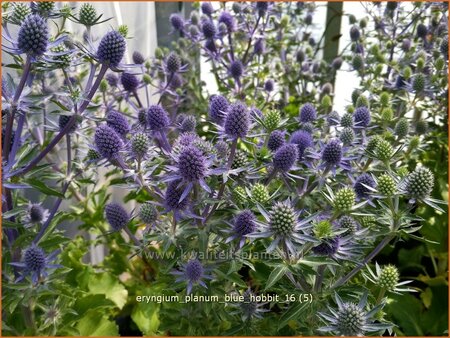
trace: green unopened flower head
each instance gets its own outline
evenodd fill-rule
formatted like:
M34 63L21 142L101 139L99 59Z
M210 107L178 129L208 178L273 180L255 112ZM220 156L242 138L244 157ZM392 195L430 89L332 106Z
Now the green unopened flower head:
M445 62L444 58L440 57L438 58L437 58L435 62L435 66L438 71L441 71L445 66Z
M423 70L423 69L425 65L425 59L424 59L421 57L417 59L416 64L417 70L419 71Z
M247 195L245 190L243 187L239 186L233 190L233 191L232 195L233 199L236 203L241 205L247 202Z
M429 196L432 191L434 184L434 176L432 172L428 168L424 167L418 167L406 177L406 185L405 189L408 196L412 198L425 198Z
M401 178L402 178L406 177L409 173L409 171L407 167L400 167L397 171L398 176Z
M37 3L37 8L39 12L40 13L44 15L49 13L53 10L55 6L55 2L51 1L40 1L38 2Z
M377 281L378 286L382 288L387 290L391 290L395 289L396 286L399 281L399 277L400 277L398 270L395 266L391 265L387 265L387 266L382 267Z
M375 217L371 216L363 216L360 220L360 224L365 228L370 228L374 226L376 222L376 221Z
M409 140L408 149L407 151L410 153L412 151L418 148L420 144L420 137L416 135Z
M366 148L366 152L370 154L374 154L375 153L379 143L381 139L381 137L377 135L373 136L368 140L368 142Z
M375 153L377 158L382 161L386 161L391 159L393 155L394 151L390 142L384 139L380 139L376 147L376 149Z
M237 150L232 164L232 169L236 169L241 168L246 166L248 162L248 157L246 152L242 150Z
M382 92L380 95L380 104L384 107L388 107L390 102L390 94L387 92Z
M79 13L79 21L84 25L89 27L94 25L96 21L97 17L97 14L95 9L92 5L88 3L84 3L80 8Z
M355 193L353 189L349 188L342 188L336 192L333 203L334 210L340 212L347 212L351 210L354 205L355 201Z
M357 100L355 105L356 107L356 108L364 106L365 107L369 107L369 101L367 97L363 95L360 95Z
M422 92L425 88L425 84L426 82L424 74L420 73L418 73L414 76L413 80L412 85L413 90L418 93Z
M121 34L125 39L128 35L128 26L126 25L120 25L117 30L119 34Z
M387 196L391 196L395 194L396 190L396 184L394 180L391 176L387 174L383 174L378 178L378 182L377 186L378 190L382 195Z
M58 66L59 69L65 69L69 67L71 63L71 58L70 54L63 54L61 55L57 55L53 57L53 58ZM53 48L52 47L52 52L59 53L67 52L63 45L59 45Z
M87 153L87 157L88 161L93 161L101 159L102 157L100 153L94 149L92 149L90 148Z
M356 102L360 95L361 95L361 91L358 89L354 89L351 95L351 97L353 105L356 105Z
M139 210L139 217L142 222L146 224L152 224L157 220L158 216L158 212L156 208L153 204L147 202L143 204L142 204Z
M142 157L147 153L150 146L150 140L146 134L141 132L135 134L132 138L131 143L131 147L134 154L138 157Z
M388 107L389 108L384 108L381 113L381 119L384 121L388 122L392 121L393 117L393 112L392 108Z
M358 229L358 227L357 223L352 217L345 215L346 216L342 216L339 220L339 224L340 228L344 229L348 229L347 230L343 235L351 234L355 233Z
M330 96L328 95L324 95L321 101L321 106L325 108L328 108L332 106L332 101Z
M426 133L428 129L428 125L427 121L423 120L418 120L415 125L415 127L416 133L421 135Z
M275 234L283 236L291 234L296 224L296 217L294 209L290 205L286 203L282 203L278 202L273 207L270 213L270 225Z
M355 110L355 107L353 105L350 105L346 106L346 112L350 114L353 114Z
M17 24L21 24L24 20L31 12L30 8L27 4L23 3L16 3L14 7L14 9L11 16L11 20L15 23Z
M402 118L396 123L395 128L395 135L396 135L401 139L407 136L409 132L409 123L407 118Z
M331 222L328 220L322 220L315 223L314 223L313 227L313 231L316 237L320 239L324 238L328 238L332 236L333 235L333 231Z
M352 128L353 126L353 114L348 112L349 113L344 114L341 119L341 126L345 128Z
M262 184L258 183L256 183L253 187L251 191L251 197L252 199L255 203L264 204L268 201L270 197L269 194L267 187Z
M271 131L276 129L278 127L281 120L281 117L279 111L275 110L269 110L266 114L264 118L265 125L267 129L267 130Z
M403 76L405 79L406 80L410 79L412 75L412 69L408 66L406 66L403 70Z
M366 323L366 319L364 311L356 304L352 303L344 303L341 309L339 310L337 318L337 327L340 333L345 336L357 336L361 335L364 331L364 327Z
M358 71L362 69L364 66L364 62L363 57L359 54L355 54L353 57L352 61L352 65L354 69L354 70Z
M343 143L346 146L351 144L354 140L355 136L354 132L352 128L347 127L343 129L340 135L340 139Z

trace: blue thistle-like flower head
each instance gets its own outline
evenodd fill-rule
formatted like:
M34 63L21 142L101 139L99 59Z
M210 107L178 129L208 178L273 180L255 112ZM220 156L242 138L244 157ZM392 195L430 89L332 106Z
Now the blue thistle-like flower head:
M371 116L370 112L368 108L364 106L361 106L356 109L353 115L354 121L356 127L366 127L370 124L371 120Z
M223 11L220 15L218 19L218 22L224 24L227 28L228 32L230 32L234 31L235 27L235 23L234 18L232 14L226 11Z
M265 50L265 43L263 39L262 38L258 38L260 39L257 39L254 45L254 52L256 55L260 55L264 54Z
M272 92L274 89L274 81L271 79L267 79L269 80L265 81L264 85L264 89L268 92Z
M113 66L117 66L121 61L125 53L126 47L126 42L123 36L119 32L115 31L110 31L102 38L98 47L97 52L97 56L100 62L106 64Z
M188 281L193 283L199 281L203 275L204 269L202 265L198 259L194 259L189 261L186 265L186 270L185 270Z
M214 95L210 97L209 104L209 115L212 121L220 125L222 125L224 121L226 112L227 112L229 105L229 104L228 100L224 97L220 95Z
M250 118L248 110L246 106L242 103L238 102L239 103L232 104L228 107L228 111L225 119L224 128L226 134L230 137L235 139L238 138L244 138L247 134L249 130L250 124Z
M183 149L179 155L178 160L178 168L180 176L185 180L189 182L197 181L204 178L207 173L207 163L206 159L201 151L197 148L193 146L188 146Z
M181 15L174 13L172 14L171 14L169 19L171 24L174 29L178 31L182 31L184 26L184 19Z
M421 23L420 22L417 26L416 31L417 36L420 38L425 39L427 34L428 34L428 30L427 26Z
M108 73L105 77L108 83L111 87L117 87L119 80L119 79L116 74L112 73Z
M33 273L39 273L45 268L46 264L46 257L45 253L43 249L37 246L30 246L25 250L24 254L24 258L25 268L29 271Z
M273 152L274 152L279 149L279 148L285 144L285 131L275 130L269 136L268 142L267 145L269 149Z
M352 41L358 41L360 37L360 32L357 26L352 26L350 30L350 37Z
M202 264L197 258L194 258L189 260L186 264L184 264L181 271L176 271L172 274L180 276L176 280L176 282L183 281L187 281L187 294L190 294L194 285L197 284L201 285L203 287L207 288L206 284L204 283L203 279L208 278L206 279L211 279L212 277L206 274L207 269Z
M238 79L242 76L244 71L244 67L241 61L239 60L233 60L230 65L229 70L231 75L234 79Z
M150 105L147 111L147 123L148 127L152 130L158 130L163 129L168 127L170 123L169 116L165 109L162 106L158 105Z
M58 121L58 125L60 130L63 130L69 122L71 118L71 116L67 115L60 115ZM74 123L70 129L69 129L68 133L72 133L75 132L78 126L78 123Z
M209 2L202 2L201 5L201 9L202 13L208 16L211 16L213 14L214 10L212 4Z
M366 173L364 173L357 178L354 184L354 190L358 198L364 198L368 197L371 190L366 187L375 188L376 184L375 180L374 180L370 174Z
M106 125L101 125L96 128L94 138L95 144L98 151L103 157L110 159L116 157L121 149L123 148L123 142L120 136L116 133L114 129Z
M177 181L173 181L168 184L165 194L164 201L164 202L166 209L170 210L179 211L184 210L187 206L189 202L189 198L184 198L184 199L180 201L183 192L183 188L178 188L179 182Z
M331 139L324 147L322 153L322 160L329 165L335 165L339 164L342 158L342 147L340 141L337 139Z
M314 121L317 117L317 113L315 108L312 104L308 103L307 103L303 105L300 110L300 121L304 123Z
M130 219L130 217L126 210L119 204L117 203L110 203L105 206L105 217L110 225L114 231L119 231L125 227L128 223Z
M40 203L32 203L30 202L26 211L25 214L23 221L25 227L28 228L38 224L42 224L46 222L48 218L49 213L48 210L44 209L41 205Z
M336 57L332 62L332 66L335 70L339 70L341 67L343 63L343 59L340 57Z
M302 160L305 150L313 145L313 140L312 135L308 131L302 130L298 130L292 134L289 142L296 145L298 150L298 160Z
M298 158L298 149L297 145L293 144L287 144L280 147L276 152L273 158L274 167L282 172L287 172L293 167L295 163Z
M176 53L172 52L167 56L166 60L165 65L166 63L166 69L169 74L177 73L180 69L181 67L181 61L179 57Z
M123 137L128 133L129 133L131 129L127 119L126 118L122 113L115 111L110 111L107 116L107 117L106 121L108 126L114 130L117 133Z
M236 235L240 237L244 236L255 231L256 227L256 218L252 211L248 210L244 210L236 216L234 220L233 229Z
M331 238L323 239L321 243L313 248L313 252L317 255L324 256L331 256L335 255L338 251L340 243L340 238L336 236L336 237Z
M206 39L214 39L215 35L216 37L217 31L216 27L214 24L211 20L203 20L201 27L203 34Z
M37 57L42 56L46 52L48 44L49 36L48 28L46 20L40 16L36 14L32 14L27 16L20 27L18 35L18 47L22 52L32 56Z
M341 120L341 118L338 112L336 111L332 111L327 117L327 121L329 125L339 125Z
M134 75L130 73L124 72L121 75L121 83L125 91L132 92L136 91L136 90L139 85L139 79Z
M268 10L269 6L269 3L266 1L257 1L256 4L256 9L259 16L264 16Z

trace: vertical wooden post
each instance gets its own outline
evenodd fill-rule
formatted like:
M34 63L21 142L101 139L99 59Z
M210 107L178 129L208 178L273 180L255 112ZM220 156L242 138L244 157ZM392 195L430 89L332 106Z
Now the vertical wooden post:
M341 35L341 21L343 13L343 2L328 2L327 7L327 11L325 33L325 37L323 55L323 59L328 62L332 62L333 59L338 55L339 51L339 42Z

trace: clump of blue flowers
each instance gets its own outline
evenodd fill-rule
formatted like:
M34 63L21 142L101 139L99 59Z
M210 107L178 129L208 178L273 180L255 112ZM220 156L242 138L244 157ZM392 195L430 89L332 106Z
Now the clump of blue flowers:
M362 3L365 14L360 19L342 10L349 30L331 38L315 13L326 4L274 2L193 3L190 13L183 9L166 17L171 47L158 46L151 56L129 44L137 32L133 26L113 27L95 4L70 4L42 1L2 4L3 33L2 126L3 334L8 336L133 335L234 335L309 336L324 334L351 336L442 334L444 318L417 333L398 309L415 304L422 319L441 312L435 299L445 298L447 248L440 242L446 231L447 198L448 12L447 3ZM207 62L215 85L199 76ZM218 295L215 302L187 300ZM341 47L338 54L329 47L339 40ZM153 296L156 301L139 301Z

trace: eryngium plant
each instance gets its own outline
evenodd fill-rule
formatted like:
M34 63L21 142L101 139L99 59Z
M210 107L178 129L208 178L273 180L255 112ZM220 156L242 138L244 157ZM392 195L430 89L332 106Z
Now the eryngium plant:
M167 21L175 41L170 48L158 47L153 58L126 47L134 27L111 27L94 4L81 4L76 8L51 2L3 3L3 65L2 92L3 310L3 335L275 335L441 335L446 329L446 313L437 309L436 285L446 280L445 241L446 208L441 199L447 195L447 96L448 46L447 7L445 3L363 3L367 13L359 21L349 13L348 44L337 57L321 59L327 44L321 36L325 28L315 15L316 3L244 2L220 4L196 3L188 17L174 12ZM214 93L200 78L199 55L210 64L218 89ZM350 72L359 80L356 87L341 91L335 79ZM220 301L184 303L185 296L218 296ZM140 301L142 296L179 297L178 301ZM404 307L419 317L422 328L402 316ZM415 270L405 262L419 267L424 254L431 267ZM106 34L99 34L96 26L105 24ZM404 281L415 272L418 282ZM123 63L127 52L133 64ZM412 255L409 248L419 245L419 250Z

